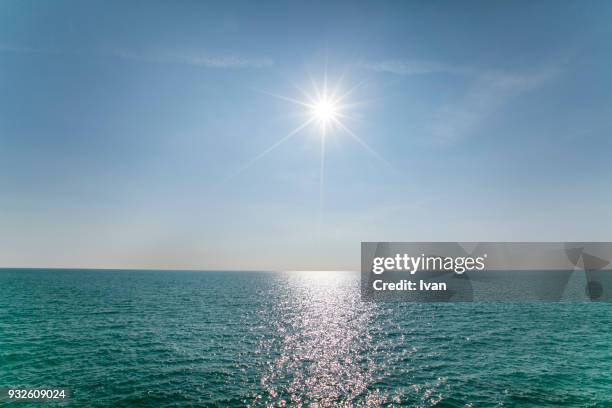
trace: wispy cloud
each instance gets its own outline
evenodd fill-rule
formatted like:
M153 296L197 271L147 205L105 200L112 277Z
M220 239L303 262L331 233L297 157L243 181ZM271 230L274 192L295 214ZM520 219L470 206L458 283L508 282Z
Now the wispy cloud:
M536 71L524 73L484 72L478 74L472 79L472 83L465 95L456 102L440 108L434 115L432 121L427 127L433 137L434 142L446 145L455 144L471 134L489 117L497 112L512 99L519 96L523 93L534 89L558 75L558 69L543 69Z
M62 52L61 50L53 48L34 47L26 46L21 46L5 44L0 44L0 52L18 53L39 54L68 54L68 52Z
M203 52L175 52L161 51L139 52L123 49L117 49L109 51L71 50L65 50L53 48L19 46L0 44L0 52L24 53L33 54L73 55L84 56L97 56L117 58L148 63L164 63L181 64L216 69L245 69L249 68L256 69L269 67L274 65L274 61L270 58L262 57L244 56L236 53L226 54L214 54Z
M236 54L222 55L214 55L200 52L196 53L155 52L153 53L139 53L123 50L116 50L111 53L115 57L119 58L144 62L184 64L209 68L228 68L232 69L249 68L265 68L274 65L273 59L260 57L247 57Z
M490 116L501 109L509 100L538 87L558 74L563 63L555 64L536 70L521 72L511 72L455 65L432 61L407 59L389 59L378 61L363 62L359 65L364 69L375 72L406 76L446 73L460 76L462 81L468 81L469 85L465 94L454 102L438 108L432 115L429 122L425 127L425 131L430 139L436 143L446 145L455 144L471 134Z
M400 75L417 75L446 72L447 73L466 74L473 73L472 69L465 67L456 66L432 61L407 59L389 59L379 61L361 62L359 65L364 69L376 72L385 72Z

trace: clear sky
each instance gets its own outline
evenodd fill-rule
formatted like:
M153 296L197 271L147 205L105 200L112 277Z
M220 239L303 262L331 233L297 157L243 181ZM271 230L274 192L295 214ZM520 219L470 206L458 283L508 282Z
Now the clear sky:
M612 3L607 1L361 2L143 2L0 1L0 266L66 267L248 269L358 269L360 241L612 240L612 74ZM260 156L307 119L308 108L273 95L304 101L303 91L313 94L312 81L322 86L327 71L328 85L348 92L345 124L361 142L337 126L326 133L324 173L321 179L321 132L317 126L308 127Z

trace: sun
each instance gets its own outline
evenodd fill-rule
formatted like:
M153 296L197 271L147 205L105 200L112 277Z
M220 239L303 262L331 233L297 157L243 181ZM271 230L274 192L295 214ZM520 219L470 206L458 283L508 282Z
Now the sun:
M347 91L342 93L341 86L341 79L334 84L328 82L327 74L325 74L324 80L318 83L311 78L312 88L309 92L303 89L296 87L302 95L302 99L297 99L282 97L281 98L306 108L303 112L306 118L305 125L310 125L317 129L320 136L324 138L340 130L347 130L345 123L350 117L347 112L354 104L348 103L347 98L358 86L351 88Z
M327 139L332 136L346 135L376 158L388 165L390 164L360 137L349 128L348 123L355 121L355 117L350 113L353 109L364 104L364 101L349 101L351 96L365 81L361 82L342 91L343 74L335 83L330 83L326 72L322 81L318 82L310 77L312 87L309 91L293 85L301 96L297 98L279 95L267 92L262 93L291 103L303 109L296 115L305 119L298 126L289 132L235 171L227 180L241 173L297 134L303 132L309 128L314 128L319 139L321 156L320 163L320 199L322 203L323 180Z
M322 82L317 82L310 78L312 89L307 91L299 87L294 86L301 96L296 98L265 92L261 93L292 103L302 110L296 115L303 118L302 123L255 156L224 180L227 181L246 170L263 158L282 144L291 139L297 134L303 132L309 128L315 128L315 133L318 137L320 148L319 210L319 226L321 223L321 215L323 211L323 203L325 162L327 139L333 135L346 135L372 155L386 165L391 166L384 158L367 144L364 140L351 130L348 124L355 121L355 117L350 112L358 106L363 105L364 101L349 102L350 97L365 81L360 82L346 90L342 90L342 76L334 83L329 83L326 71Z
M330 124L338 120L339 114L339 107L337 103L331 99L325 97L317 101L312 105L311 114L312 117L324 130L328 128Z

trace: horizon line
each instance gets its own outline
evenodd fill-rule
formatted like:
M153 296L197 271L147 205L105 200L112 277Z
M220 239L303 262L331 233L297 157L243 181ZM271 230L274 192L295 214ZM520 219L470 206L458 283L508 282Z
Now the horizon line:
M0 271L12 269L21 270L65 270L98 271L134 271L153 272L157 271L176 272L236 272L259 273L279 273L302 272L360 272L356 270L339 270L335 269L323 270L306 269L302 270L284 270L232 269L207 269L163 268L133 268L129 267L125 268L106 268L84 267L22 267L0 266Z

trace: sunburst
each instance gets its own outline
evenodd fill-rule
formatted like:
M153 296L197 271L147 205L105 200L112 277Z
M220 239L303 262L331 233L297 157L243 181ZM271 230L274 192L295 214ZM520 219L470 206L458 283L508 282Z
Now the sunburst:
M292 98L267 92L262 92L268 95L297 105L304 109L301 116L305 117L304 121L294 129L238 169L231 177L243 172L279 146L304 130L314 127L318 132L320 139L320 181L319 202L320 206L319 215L321 217L323 202L323 191L325 167L325 152L326 138L334 134L346 134L371 154L388 165L388 162L350 129L347 123L351 120L350 110L361 103L348 101L349 97L362 83L356 85L344 92L341 92L342 77L331 88L329 85L326 73L323 81L318 83L311 79L312 90L307 92L297 86L295 87L301 94L301 99Z

